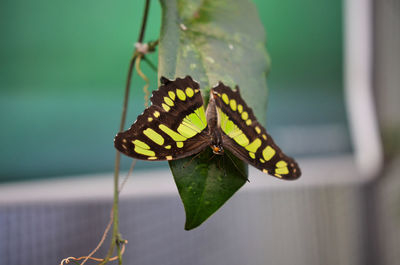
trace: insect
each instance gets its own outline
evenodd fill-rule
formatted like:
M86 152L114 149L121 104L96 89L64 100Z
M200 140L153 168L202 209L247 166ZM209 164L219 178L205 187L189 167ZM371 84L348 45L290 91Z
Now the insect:
M137 159L158 161L163 160L174 160L184 158L200 152L210 146L214 154L223 156L225 148L242 160L262 171L276 177L288 180L297 179L301 174L300 168L293 159L285 155L255 117L252 110L242 98L238 87L234 90L220 82L210 90L210 97L206 112L198 83L189 76L171 81L162 76L160 88L153 92L151 99L152 105L144 110L143 114L139 115L136 121L129 130L117 134L114 141L115 148L126 155Z

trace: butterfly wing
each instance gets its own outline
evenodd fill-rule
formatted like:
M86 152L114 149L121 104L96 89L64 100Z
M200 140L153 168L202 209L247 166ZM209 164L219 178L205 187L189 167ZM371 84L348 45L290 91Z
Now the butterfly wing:
M222 133L223 146L230 151L236 156L264 172L279 178L290 180L299 178L301 174L300 169L295 161L291 158L285 155L281 150L274 142L271 136L267 133L265 129L256 119L251 108L250 109L241 97L238 86L234 91L220 82L217 86L212 89L211 94L215 100L217 108L218 122Z
M182 79L178 78L174 81L170 81L165 78L161 78L162 84L158 90L154 91L151 98L152 105L143 112L129 130L117 134L114 141L115 148L124 154L137 159L148 160L173 160L183 158L199 152L211 143L208 134L208 130L202 98L198 84L188 76Z

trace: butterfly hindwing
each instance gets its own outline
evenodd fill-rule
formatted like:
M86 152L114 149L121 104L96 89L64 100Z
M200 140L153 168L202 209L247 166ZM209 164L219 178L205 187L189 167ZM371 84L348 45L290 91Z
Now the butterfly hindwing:
M291 158L285 155L281 150L274 142L270 135L266 131L264 127L258 122L251 108L250 109L241 97L238 86L234 91L220 82L217 86L212 89L211 94L214 98L216 102L219 126L223 134L223 146L238 157L264 172L279 178L286 179L295 179L299 177L301 173L297 163Z
M197 83L193 81L191 77L188 76L182 79L178 77L174 82L162 77L163 83L158 90L154 91L151 98L152 105L141 114L129 130L120 133L115 137L114 146L121 152L134 158L145 160L173 160L183 158L199 152L211 143L207 136L207 123L203 104L203 100Z

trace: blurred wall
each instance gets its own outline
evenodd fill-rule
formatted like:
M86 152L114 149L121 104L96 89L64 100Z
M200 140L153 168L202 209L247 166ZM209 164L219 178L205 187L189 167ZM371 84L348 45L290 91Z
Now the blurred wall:
M400 98L400 54L399 50L400 44L400 1L389 0L387 1L375 1L375 32L374 36L375 56L375 69L374 74L378 112L382 129L384 143L387 155L392 156L398 154L400 149L400 106L399 102Z
M384 144L386 159L386 164L381 177L375 182L371 184L369 196L373 198L373 202L370 206L372 228L376 234L376 236L371 243L371 251L374 250L378 264L390 265L395 264L399 264L400 258L399 245L400 247L400 103L400 54L399 50L400 44L400 2L395 0L390 0L386 1L374 1L375 27L374 41L375 49L375 63L374 74L378 112L382 130L382 137Z
M176 192L168 195L141 196L137 193L128 195L124 189L120 206L120 230L124 238L129 241L123 260L123 264L146 265L267 265L375 265L379 263L368 263L365 257L365 246L368 242L364 224L364 205L363 188L357 185L337 185L288 188L284 185L259 188L250 188L252 182L237 194L213 216L198 228L190 231L184 231L184 209ZM59 264L63 257L87 255L97 244L108 221L110 208L110 199L87 198L78 200L28 203L22 203L10 206L0 204L0 253L3 263L9 265L18 265L22 264L39 265ZM146 189L142 184L151 186L150 176L136 176L129 184ZM109 241L106 240L103 248L94 256L101 257L105 255ZM106 184L107 179L98 179L97 183ZM171 180L169 185L174 186Z

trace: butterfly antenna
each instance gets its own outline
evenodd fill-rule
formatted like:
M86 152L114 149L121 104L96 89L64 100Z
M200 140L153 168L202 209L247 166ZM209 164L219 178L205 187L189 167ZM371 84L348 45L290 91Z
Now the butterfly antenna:
M240 173L244 178L246 181L250 183L249 178L248 180L248 176L247 178L243 173L238 167L234 161L226 151L225 153L227 156L232 162L235 167Z

